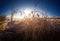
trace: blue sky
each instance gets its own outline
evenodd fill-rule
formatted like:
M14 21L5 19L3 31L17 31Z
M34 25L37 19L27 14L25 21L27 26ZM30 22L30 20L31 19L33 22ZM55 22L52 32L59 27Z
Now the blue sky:
M22 7L30 8L28 7L34 8L34 4L37 4L37 7L35 8L42 9L44 11L48 12L50 15L55 16L60 16L60 0L0 0L0 15L5 15L9 14L5 12L9 12L11 9L18 8L24 8Z

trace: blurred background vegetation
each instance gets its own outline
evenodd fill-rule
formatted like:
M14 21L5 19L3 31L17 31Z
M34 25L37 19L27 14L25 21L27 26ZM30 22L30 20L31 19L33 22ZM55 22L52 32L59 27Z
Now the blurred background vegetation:
M0 16L0 31L5 29L6 17L7 16Z

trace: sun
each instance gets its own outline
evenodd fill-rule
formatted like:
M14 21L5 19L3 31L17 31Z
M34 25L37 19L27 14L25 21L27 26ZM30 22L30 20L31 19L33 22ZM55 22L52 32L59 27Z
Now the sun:
M31 13L32 10L30 9L25 9L24 11L26 15L30 15L28 14Z
M22 11L22 16L20 12L17 12L17 14L14 14L14 17L13 18L20 18L20 19L28 18L32 16L29 16L31 14L32 9L28 9L27 7L24 11ZM25 12L23 13L23 12Z
M31 11L34 11L31 9L26 8L24 11L25 12L25 16L29 18L30 16L31 18Z

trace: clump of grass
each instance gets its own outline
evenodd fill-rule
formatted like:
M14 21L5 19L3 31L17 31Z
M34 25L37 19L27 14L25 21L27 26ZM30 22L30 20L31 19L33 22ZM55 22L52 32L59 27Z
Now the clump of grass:
M60 28L59 27L60 27L60 24L49 20L48 21L43 19L39 19L39 18L37 19L37 18L33 18L33 19L26 19L26 20L22 20L22 21L20 21L20 22L18 21L18 23L17 24L14 21L13 28L8 28L8 29L6 29L2 32L2 34L1 34L2 36L1 37L3 37L2 39L0 38L1 40L6 40L7 41L7 40L9 41L10 39L11 41L55 41L55 40L59 40L59 37L60 37ZM9 27L9 25L8 26ZM59 25L58 25L59 24ZM58 28L58 29L57 28ZM57 29L57 30L56 30ZM58 39L57 39L58 38Z

